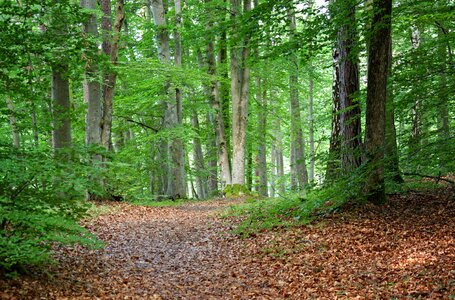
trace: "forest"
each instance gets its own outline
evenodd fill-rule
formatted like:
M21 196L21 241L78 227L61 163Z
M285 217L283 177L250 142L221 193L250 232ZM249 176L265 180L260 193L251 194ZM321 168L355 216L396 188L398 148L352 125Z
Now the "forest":
M455 0L1 0L0 7L0 299L358 299L455 299L455 177L454 142L455 108Z

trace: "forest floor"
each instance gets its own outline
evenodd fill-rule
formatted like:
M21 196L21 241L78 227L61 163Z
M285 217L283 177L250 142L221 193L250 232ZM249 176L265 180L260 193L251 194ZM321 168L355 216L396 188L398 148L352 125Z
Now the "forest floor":
M352 206L309 225L263 232L244 238L231 233L236 221L218 218L218 212L240 200L215 200L203 202L192 202L176 207L155 208L131 205L125 203L111 204L115 209L88 222L86 226L108 244L101 250L90 250L79 247L59 247L54 255L59 263L46 271L37 270L27 276L0 282L0 298L6 299L260 299L455 299L455 204L453 192L442 191L391 196L388 204L380 207L370 205Z

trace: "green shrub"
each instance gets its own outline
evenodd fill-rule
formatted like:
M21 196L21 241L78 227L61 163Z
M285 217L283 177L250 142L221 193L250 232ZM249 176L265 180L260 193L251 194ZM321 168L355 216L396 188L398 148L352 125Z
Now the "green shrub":
M22 270L28 265L36 265L51 262L51 251L53 243L64 244L72 244L76 243L93 246L101 245L92 234L78 224L78 220L85 216L89 206L83 199L85 190L88 184L86 178L90 169L78 162L61 163L54 160L52 153L41 150L30 149L18 151L8 145L0 144L0 269L8 271Z

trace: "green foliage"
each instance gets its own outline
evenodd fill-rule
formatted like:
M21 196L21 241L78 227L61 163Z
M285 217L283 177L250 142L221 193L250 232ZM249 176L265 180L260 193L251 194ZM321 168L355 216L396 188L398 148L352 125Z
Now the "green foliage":
M245 236L259 231L305 224L319 217L335 212L346 203L349 201L364 201L360 198L363 179L360 175L355 177L344 178L325 186L314 189L306 192L304 196L297 194L290 194L286 197L272 198L248 201L243 204L231 206L224 215L226 217L232 216L240 219L241 221L235 232Z
M237 184L233 184L231 185L227 185L223 191L223 194L228 198L235 197L250 196L254 196L253 192L250 191L245 185Z
M84 191L87 185L84 178L88 170L85 166L71 162L67 164L56 163L51 154L41 150L18 150L1 143L0 148L0 269L11 271L29 265L43 264L51 261L52 244L72 244L77 243L89 246L100 246L95 237L78 224L78 220L85 216L89 205L83 201Z

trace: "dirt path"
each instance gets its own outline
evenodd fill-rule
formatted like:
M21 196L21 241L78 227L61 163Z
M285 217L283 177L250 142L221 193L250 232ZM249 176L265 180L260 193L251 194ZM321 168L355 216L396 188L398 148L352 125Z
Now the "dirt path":
M181 298L194 299L224 298L231 294L230 289L242 286L242 280L229 273L238 260L238 253L230 243L238 240L223 233L227 231L226 225L213 217L216 212L233 202L224 200L186 204L178 207L158 208L141 207L122 204L118 213L103 215L87 225L102 240L108 242L104 250L91 251L78 247L71 249L64 247L57 251L57 257L60 265L52 269L51 278L44 276L39 280L29 278L19 281L0 296L25 299L36 298L48 299L57 298L84 299L104 298L129 299L160 298L173 299Z
M313 225L266 232L245 239L229 234L229 224L215 217L215 213L233 202L225 201L209 201L168 208L150 208L121 204L118 212L99 217L87 226L108 244L105 249L92 251L79 247L57 249L56 256L60 264L51 268L47 275L41 271L30 277L0 283L0 298L11 299L306 299L455 299L455 204L453 192L440 191L441 193L400 195L393 196L388 204L380 207L369 205L358 206L328 217Z

